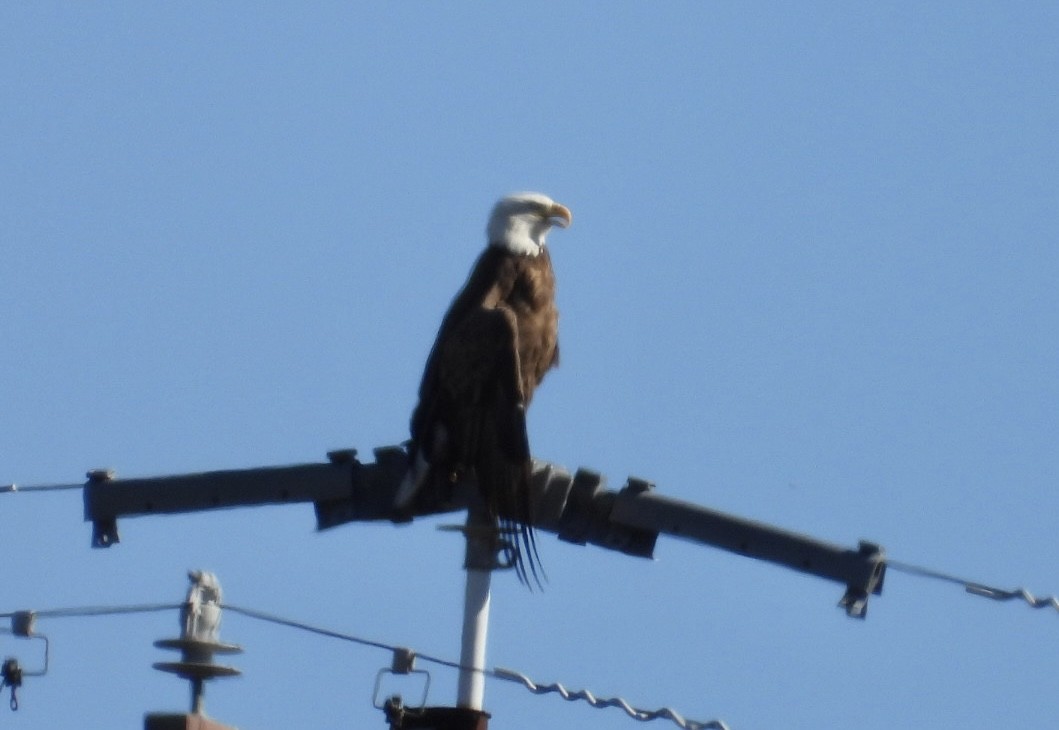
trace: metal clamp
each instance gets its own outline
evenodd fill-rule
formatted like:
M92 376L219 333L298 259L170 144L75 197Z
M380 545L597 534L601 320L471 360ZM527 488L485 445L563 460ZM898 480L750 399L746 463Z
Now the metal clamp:
M18 710L18 702L17 691L22 683L23 671L16 658L9 658L5 659L0 669L0 689L7 685L11 689L10 708L13 712Z
M47 673L49 660L50 646L47 637L35 633L35 624L36 614L31 611L17 611L11 615L11 629L0 628L0 633L9 633L18 637L36 639L44 642L44 663L42 669L32 670L24 670L16 657L6 657L0 668L0 690L4 687L10 687L11 691L9 706L12 711L18 710L19 705L17 691L22 685L23 678L29 676L43 676Z
M851 582L837 606L844 608L848 616L862 619L866 617L868 597L872 594L877 594L881 593L886 566L885 556L880 546L866 541L860 541L857 553L859 564L865 566L865 570L856 583Z
M428 671L415 669L415 663L416 655L414 651L407 648L399 647L394 649L391 667L382 669L377 674L373 694L372 704L377 709L383 710L388 706L405 707L400 695L395 695L382 704L379 703L379 697L383 676L387 674L396 675L420 674L426 677L420 702L414 706L417 710L422 710L426 705L431 679Z

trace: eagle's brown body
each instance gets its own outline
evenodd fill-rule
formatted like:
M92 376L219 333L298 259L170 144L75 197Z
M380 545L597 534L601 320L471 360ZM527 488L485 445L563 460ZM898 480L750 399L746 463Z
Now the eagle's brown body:
M555 303L555 280L545 239L553 226L567 227L573 218L568 208L539 193L517 193L498 200L487 224L487 245L443 319L419 388L419 402L412 415L409 468L394 498L395 515L410 516L423 495L432 492L444 498L450 486L465 477L476 481L485 510L498 530L499 546L523 583L529 585L529 573L540 583L533 529L534 509L530 486L531 460L526 427L526 410L545 373L558 362L558 314Z
M517 569L520 557L528 557L530 570L536 574L532 529L533 513L529 484L531 466L525 419L526 409L546 372L558 362L558 312L555 305L555 280L547 248L535 256L522 255L491 245L479 257L467 281L445 315L427 363L411 423L413 461L420 452L429 466L427 481L454 482L469 473L474 475L489 513L504 531L520 533L526 556L513 552ZM520 577L526 581L525 568L520 568Z
M555 278L547 248L534 257L515 254L497 246L489 246L479 257L464 287L454 300L442 322L435 345L428 361L419 395L421 399L432 397L432 371L449 366L467 367L474 359L474 350L505 344L485 336L492 320L498 328L502 320L512 331L494 333L512 337L518 356L522 402L527 406L545 373L558 362L558 311L555 305ZM470 377L479 377L485 374L475 369L466 374ZM479 340L484 340L469 351L463 348ZM459 381L458 373L452 372L451 376Z

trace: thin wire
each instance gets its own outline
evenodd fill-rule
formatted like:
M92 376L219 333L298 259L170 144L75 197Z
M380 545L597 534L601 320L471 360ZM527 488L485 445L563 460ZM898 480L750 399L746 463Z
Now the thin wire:
M631 717L640 721L669 719L684 730L730 730L726 724L719 720L713 720L705 723L686 719L670 707L657 710L646 710L632 707L622 697L599 699L586 690L571 692L559 683L541 686L536 685L525 675L510 669L497 668L491 670L466 666L456 662L428 655L416 653L417 658L454 669L479 673L498 679L520 683L535 694L558 693L567 701L584 700L595 708L620 707ZM358 644L387 650L393 652L404 648L319 627L256 610L224 604L222 609L252 618Z
M55 491L79 489L84 489L85 483L69 484L60 484L23 486L13 483L6 485L0 485L0 494L5 493L38 492Z
M887 559L887 566L891 569L906 573L962 586L969 593L973 595L1000 601L1005 601L1013 599L1021 599L1033 608L1040 608L1051 607L1059 612L1059 598L1053 596L1037 597L1023 588L1008 590L990 586L936 570L904 562Z
M501 668L490 670L465 666L453 661L419 653L415 655L424 661L459 670L481 673L502 680L520 683L534 694L558 693L566 701L583 700L595 708L618 707L631 717L639 721L668 719L684 730L729 730L728 726L721 720L702 722L685 719L673 709L666 707L655 710L636 708L620 697L608 698L596 698L589 690L570 691L561 684L538 685L525 675L513 670ZM1034 608L1052 607L1059 612L1059 598L1052 596L1038 598L1024 589L1007 590L990 586L937 570L888 558L886 563L889 568L909 574L963 586L969 594L1003 601L1019 598ZM254 609L224 604L223 609L251 618L357 644L394 652L404 648L285 618ZM36 616L46 618L86 617L167 611L183 608L184 603L160 603L117 606L98 606L52 609L31 612ZM59 485L31 488L38 490L70 488ZM0 613L0 618L10 618L21 612ZM11 490L0 486L0 491L15 491L13 484Z
M284 618L252 609L222 603L222 610L229 611L259 620L305 631L328 637L386 650L393 651L398 647L311 625L306 623Z
M406 648L395 645L388 644L320 627L257 610L228 604L223 604L221 609L259 620L357 644L385 650L392 652ZM424 661L460 670L483 672L482 669L462 666L457 662L416 652L415 656Z
M477 672L502 680L520 683L535 694L559 693L567 701L584 700L595 708L619 707L631 717L640 721L669 719L684 730L729 730L728 725L716 719L705 723L685 719L673 709L646 710L632 707L623 698L597 698L587 690L571 692L561 684L537 685L525 675L513 670L500 668L489 670L461 665L460 663L429 655L415 653L415 656L424 661L459 670ZM257 610L223 603L222 609L250 618L387 651L394 652L405 648L320 627ZM38 618L90 617L167 611L184 608L185 603L159 603L118 606L99 606L52 609L31 612ZM21 612L0 613L0 618L10 618Z
M31 611L36 617L45 618L89 617L96 616L157 612L180 609L186 604L183 603L169 603L165 604L146 604L119 606L102 606L66 608ZM21 612L0 613L0 618L10 618Z
M910 574L939 580L960 585L966 585L968 582L963 579L949 574L887 558L886 563L889 568Z

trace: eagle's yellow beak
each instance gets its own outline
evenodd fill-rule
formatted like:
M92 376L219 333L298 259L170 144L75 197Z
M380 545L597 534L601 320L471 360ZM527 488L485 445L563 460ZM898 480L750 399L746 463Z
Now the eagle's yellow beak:
M553 205L549 208L547 218L555 225L565 228L569 226L572 222L572 213L567 207L558 203L553 203Z

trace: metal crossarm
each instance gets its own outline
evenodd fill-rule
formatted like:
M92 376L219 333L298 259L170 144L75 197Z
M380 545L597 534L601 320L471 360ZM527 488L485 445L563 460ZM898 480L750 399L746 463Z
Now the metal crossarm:
M738 517L659 494L649 482L631 477L619 491L607 490L602 475L584 468L572 473L552 463L534 461L535 527L574 544L591 544L635 556L652 557L657 537L662 534L716 547L845 584L846 591L839 604L853 617L865 616L868 595L881 593L886 561L882 549L864 541L855 548L847 548L756 521ZM396 516L391 506L406 468L406 453L398 446L375 449L375 463L360 463L354 450L331 452L327 463L199 473L149 478L117 479L112 472L91 471L84 491L85 519L93 523L92 545L103 548L118 542L117 519L129 516L185 512L253 505L313 502L320 530L355 521L408 520L408 516ZM475 485L463 481L442 493L428 494L415 507L412 518L467 509Z

